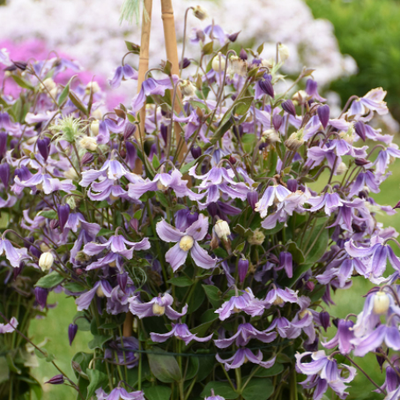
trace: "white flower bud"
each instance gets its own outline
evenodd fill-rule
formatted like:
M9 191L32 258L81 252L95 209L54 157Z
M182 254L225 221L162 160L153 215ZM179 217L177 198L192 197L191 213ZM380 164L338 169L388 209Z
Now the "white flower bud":
M246 61L242 60L240 57L236 56L232 56L230 59L231 69L230 73L235 73L239 75L240 76L246 76L247 70L247 65Z
M230 228L227 222L221 219L219 219L216 223L214 227L215 234L216 234L219 239L227 240L227 238L231 233Z
M79 142L80 146L85 149L92 151L95 151L97 148L98 147L96 139L92 137L83 137Z
M208 16L208 14L206 10L200 6L195 6L193 9L194 16L200 20L203 20L207 18Z
M292 96L292 99L293 101L299 103L297 104L301 104L303 103L307 100L308 96L308 94L303 90L301 90L297 92Z
M285 144L288 149L293 151L297 151L305 141L304 138L304 131L305 130L301 129L300 130L291 134L289 138L285 141Z
M68 196L66 200L66 204L68 204L69 205L71 210L74 210L76 207L76 202L73 196Z
M268 129L262 133L262 136L266 143L271 144L273 144L277 142L281 142L281 139L278 132L277 132L273 129Z
M160 316L164 315L165 311L165 307L160 305L157 303L153 303L152 311L154 315Z
M73 180L78 180L79 177L77 173L74 168L70 167L67 171L63 171L65 172L63 173L65 177L65 178Z
M339 175L340 175L344 174L347 170L348 169L347 165L343 162L341 162L338 166L336 170L336 174Z
M99 120L100 119L102 118L103 114L99 108L95 110L91 113L92 117L93 117Z
M41 83L40 87L42 90L46 90L50 92L52 89L56 88L56 84L52 78L47 78L42 82L44 83Z
M279 44L278 47L279 60L283 63L289 58L289 50L287 46L283 44Z
M51 90L50 91L50 95L54 98L56 97L57 93L57 87L55 87Z
M96 120L92 122L90 126L91 133L95 136L97 136L99 132L99 122L100 121Z
M194 241L192 237L187 235L185 235L180 239L179 246L183 251L188 251L193 247Z
M54 261L54 257L51 252L44 252L46 253L42 253L39 259L39 267L43 270L41 271L45 271L49 270L52 266Z
M374 313L379 315L384 314L388 311L390 303L390 299L388 295L384 292L382 291L378 291L374 296L373 305L373 309Z
M226 62L224 56L220 53L219 53L213 58L212 63L212 69L216 72L221 72L225 70Z
M40 247L40 249L44 254L44 252L48 252L50 249L50 248L46 243L42 242L39 247Z
M272 59L267 59L269 60L264 59L261 61L261 65L264 67L268 67L266 68L272 69L274 67L275 63L276 62Z
M249 244L256 245L260 245L264 242L265 238L265 236L263 232L258 228L252 233L254 234L247 239L247 240Z
M89 82L86 86L86 90L89 94L90 92L91 88L92 89L92 93L96 93L101 91L101 90L97 82L95 81L91 82Z
M193 84L193 83L188 80L184 80L180 85L180 88L183 95L187 97L194 97L195 95L196 88Z

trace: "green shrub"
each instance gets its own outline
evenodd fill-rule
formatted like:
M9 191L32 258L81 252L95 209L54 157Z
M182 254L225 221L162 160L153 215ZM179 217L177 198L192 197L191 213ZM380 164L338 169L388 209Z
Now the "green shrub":
M400 75L399 71L400 63L400 31L399 27L400 13L400 2L395 0L355 0L351 1L337 0L306 0L316 18L324 18L329 20L333 23L341 52L352 56L356 61L359 71L356 75L343 78L332 83L329 88L339 93L342 99L346 99L352 94L363 95L372 87L382 86L388 93L387 100L393 114L399 121L400 117Z

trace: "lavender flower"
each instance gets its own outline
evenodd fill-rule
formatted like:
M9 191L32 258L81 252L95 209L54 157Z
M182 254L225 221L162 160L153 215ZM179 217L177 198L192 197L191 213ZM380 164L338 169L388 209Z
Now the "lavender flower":
M5 324L4 323L0 323L0 334L9 333L10 333L14 332L18 325L19 324L16 318L14 317L12 317L9 323Z
M111 393L107 395L105 391L101 388L97 389L95 393L97 397L97 400L121 400L119 399L128 400L145 400L144 394L143 391L141 391L127 392L124 388L118 387L109 392Z
M187 325L183 323L176 324L172 323L172 329L169 333L162 334L151 332L150 335L152 341L159 343L164 342L172 337L176 337L181 340L187 345L193 340L199 342L207 342L212 338L213 334L202 338L197 337L197 334L192 334L189 330Z
M197 242L201 240L206 236L208 229L208 220L203 214L199 214L198 220L195 222L182 232L170 225L164 220L157 223L156 228L158 234L163 241L168 242L178 242L166 253L165 257L166 261L170 264L174 272L185 263L189 251L193 260L199 267L206 269L211 269L215 268L216 262Z
M188 309L187 303L183 308L181 313L174 310L171 306L174 301L173 297L170 294L166 293L164 295L160 295L156 297L146 303L141 303L137 296L133 296L133 297L129 299L129 309L133 315L135 315L140 319L145 317L156 316L163 316L164 314L170 319L175 320L182 317L186 314Z
M244 348L239 348L233 356L227 359L222 359L217 353L216 357L217 361L224 364L225 370L228 371L231 369L236 369L241 367L244 363L249 362L260 366L267 369L272 367L275 363L275 357L267 361L262 361L263 355L259 349L256 356L250 349Z

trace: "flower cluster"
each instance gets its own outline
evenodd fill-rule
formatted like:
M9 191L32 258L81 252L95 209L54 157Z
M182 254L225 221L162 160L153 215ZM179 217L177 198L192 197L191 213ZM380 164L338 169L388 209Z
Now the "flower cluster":
M376 222L375 212L396 213L392 207L378 205L369 194L378 192L380 184L388 177L388 166L400 153L392 138L370 124L375 114L387 114L384 90L375 88L361 98L352 98L338 118L332 118L329 106L319 92L311 70L303 68L296 85L281 93L277 83L285 78L279 71L289 57L286 46L279 45L274 59L264 59L259 53L244 49L238 54L230 48L231 40L218 25L212 25L199 33L197 42L201 53L196 74L188 72L182 59L182 76L172 75L168 62L146 76L141 89L131 102L105 113L101 107L104 95L94 84L83 85L73 79L64 85L57 83L57 75L72 65L59 58L22 63L10 60L6 51L1 52L2 63L9 66L10 77L22 88L18 98L2 95L0 119L0 169L2 218L8 219L0 240L3 272L8 274L6 283L22 295L19 283L28 272L41 275L34 290L38 307L47 309L47 292L55 289L75 298L78 313L67 329L70 344L84 325L94 337L88 344L92 353L79 353L73 358L74 380L62 373L49 380L50 384L69 383L81 398L116 399L195 399L200 395L209 399L236 398L253 399L288 398L302 379L304 397L320 400L329 388L342 399L358 368L349 355L363 356L376 350L387 363L387 383L379 390L395 399L398 391L393 382L393 366L387 351L400 351L400 308L397 281L400 271L400 261L389 244L396 243L397 232ZM355 319L333 320L328 311L332 291L349 288L355 275L378 286L367 294L364 310ZM121 63L110 84L137 79L137 71ZM14 315L6 315L1 333L16 335ZM339 327L335 338L327 341L323 334L332 321ZM202 16L202 9L194 8L194 13ZM393 269L386 273L387 260ZM368 152L368 143L377 144ZM276 377L276 386L267 377ZM319 345L331 350L328 355Z

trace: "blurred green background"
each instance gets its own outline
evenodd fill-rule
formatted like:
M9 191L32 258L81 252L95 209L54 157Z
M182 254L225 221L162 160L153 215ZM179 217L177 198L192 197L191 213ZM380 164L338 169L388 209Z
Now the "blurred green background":
M328 89L338 92L343 103L353 94L362 96L372 88L381 86L388 91L387 100L391 111L396 119L400 121L400 31L399 27L400 15L400 1L392 0L306 0L316 18L323 18L331 20L342 53L351 55L355 60L359 68L358 74L333 82ZM77 351L89 351L86 344L90 339L90 334L79 331L71 348L68 344L68 326L76 312L76 308L72 299L68 299L61 295L52 294L49 298L49 302L58 302L58 307L49 310L45 325L40 319L32 322L30 333L36 344L48 337L47 351L56 355L56 361L72 378L72 370L69 361ZM354 284L351 289L339 292L333 298L337 305L328 309L334 317L343 317L350 312L357 313L361 311L364 301L363 296L371 286L362 277L354 278ZM400 199L400 161L396 161L391 169L393 173L381 186L381 192L373 196L379 204L394 206ZM381 399L382 396L371 392L375 387L359 372L350 392L348 399ZM55 386L45 385L45 399L69 400L75 398L74 391L64 386ZM371 355L357 361L372 377L379 384L383 384L384 376L377 367L374 357ZM38 379L43 382L57 373L53 366L39 359L40 367L34 371ZM393 226L400 230L400 214L392 216L382 214L377 217L386 226ZM331 337L336 330L331 328L326 336ZM399 143L399 138L394 139Z

